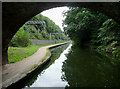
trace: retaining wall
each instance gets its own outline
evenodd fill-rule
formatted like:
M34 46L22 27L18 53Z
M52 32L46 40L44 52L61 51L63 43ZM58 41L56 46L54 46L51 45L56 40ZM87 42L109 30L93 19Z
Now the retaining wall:
M47 40L34 40L36 39L32 40L34 39L31 40L33 44L38 45L51 44L58 43L65 42L67 41L59 41Z

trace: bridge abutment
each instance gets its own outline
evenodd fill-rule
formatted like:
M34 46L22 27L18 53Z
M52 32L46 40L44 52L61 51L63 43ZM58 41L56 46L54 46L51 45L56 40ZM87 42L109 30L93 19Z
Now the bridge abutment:
M7 50L6 50L2 52L2 65L8 64L9 63L8 59L8 55Z

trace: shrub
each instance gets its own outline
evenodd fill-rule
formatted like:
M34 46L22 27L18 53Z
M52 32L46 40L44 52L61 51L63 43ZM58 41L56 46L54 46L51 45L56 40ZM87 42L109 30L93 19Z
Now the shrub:
M20 47L26 47L31 43L29 39L30 35L28 31L23 30L22 26L19 30L18 32L17 30L17 32L14 36L10 42L10 44L8 45L16 47L22 46Z

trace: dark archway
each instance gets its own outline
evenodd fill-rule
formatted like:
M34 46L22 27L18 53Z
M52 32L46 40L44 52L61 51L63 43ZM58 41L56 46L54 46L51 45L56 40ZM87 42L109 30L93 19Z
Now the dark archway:
M3 29L2 34L2 63L3 65L8 63L7 53L8 45L11 39L18 29L28 20L39 13L45 10L56 7L69 6L85 7L88 8L92 9L96 11L99 11L105 14L111 18L112 18L120 24L120 3L96 3L98 2L94 3L72 2L48 2L50 3L46 2L10 2L12 3L8 2L4 2L2 5L3 9L1 10L3 11L2 16L3 19L2 20Z

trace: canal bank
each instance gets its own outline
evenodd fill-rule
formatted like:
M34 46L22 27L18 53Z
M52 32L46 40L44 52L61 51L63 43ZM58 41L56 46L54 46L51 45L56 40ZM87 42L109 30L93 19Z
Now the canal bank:
M65 43L61 43L47 46L43 47L40 48L36 53L31 56L26 58L19 62L10 64L7 64L3 67L2 78L3 76L2 85L3 88L7 87L13 83L17 82L18 81L24 77L29 73L30 73L35 70L38 66L42 65L47 61L48 61L51 55L50 51L48 50L51 48L62 45L70 42L63 42Z
M74 88L72 87L81 88L79 89L84 88L90 87L94 89L99 88L112 88L119 89L120 87L120 83L118 62L99 53L95 51L90 49L86 49L80 48L77 46L70 44L66 44L50 49L51 56L49 61L45 63L45 65L36 68L35 71L34 71L30 73L19 81L14 84L10 85L12 86L7 87L7 89L26 89L37 88L41 89L46 88L55 88L55 89L59 87L63 89Z

